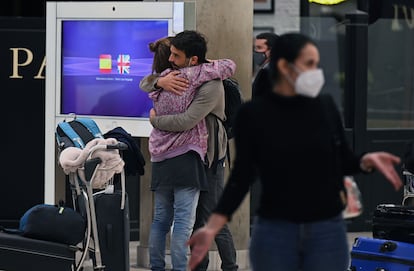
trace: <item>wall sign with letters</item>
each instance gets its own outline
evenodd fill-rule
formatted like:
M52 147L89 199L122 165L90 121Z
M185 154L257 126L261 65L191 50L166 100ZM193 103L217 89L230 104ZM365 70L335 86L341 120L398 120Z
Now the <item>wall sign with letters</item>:
M3 62L0 66L0 82L3 105L0 110L2 118L2 132L0 136L2 144L2 152L3 156L1 185L4 193L0 199L0 206L8 206L0 212L0 224L7 227L12 227L16 226L21 216L27 209L36 204L44 202L44 133L45 127L44 122L45 68L45 37L44 18L8 18L0 20L0 33L2 42L0 44L0 58Z

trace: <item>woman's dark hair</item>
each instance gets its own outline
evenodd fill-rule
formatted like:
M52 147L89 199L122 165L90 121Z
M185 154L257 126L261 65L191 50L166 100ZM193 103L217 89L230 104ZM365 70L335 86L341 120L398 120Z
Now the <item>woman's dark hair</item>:
M206 62L207 42L205 37L200 33L196 31L190 30L185 30L177 34L171 41L171 45L180 50L184 52L187 58L194 56L198 56L198 64Z
M170 62L169 63L170 49L171 41L172 37L165 37L167 38L162 38L156 41L149 44L149 47L150 51L154 53L154 55L152 67L152 73L160 73L168 68L172 68L172 66Z
M277 67L277 64L280 59L284 59L290 63L294 63L298 57L302 49L309 43L316 46L315 42L312 39L305 35L300 33L287 33L279 36L276 41L274 46L271 49L271 57L269 65L270 74L270 79L275 82L280 79L280 74Z

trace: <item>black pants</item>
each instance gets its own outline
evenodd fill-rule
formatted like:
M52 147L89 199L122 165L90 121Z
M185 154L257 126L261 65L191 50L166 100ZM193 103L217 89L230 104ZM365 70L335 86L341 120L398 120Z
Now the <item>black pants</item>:
M216 206L224 188L224 167L222 162L218 164L217 169L211 168L206 168L206 172L209 188L208 192L204 191L200 192L196 215L196 219L193 231L205 225L212 211ZM236 263L236 251L234 245L232 236L227 225L225 225L220 232L216 235L215 240L222 263L221 267L223 271L233 271L238 270L238 266ZM206 256L195 270L196 271L203 271L207 270L209 262L208 253Z

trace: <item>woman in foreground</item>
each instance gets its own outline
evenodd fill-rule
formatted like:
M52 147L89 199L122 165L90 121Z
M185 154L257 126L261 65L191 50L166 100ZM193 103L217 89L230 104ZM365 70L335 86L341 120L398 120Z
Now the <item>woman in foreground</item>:
M270 73L273 86L263 96L244 104L238 114L235 125L235 135L236 157L233 169L219 203L205 226L194 233L187 243L193 248L189 266L192 270L208 251L215 235L231 218L248 192L251 185L256 179L261 181L262 191L257 212L258 216L253 227L249 251L252 271L346 271L349 264L349 251L346 233L346 226L342 214L346 202L343 201L343 176L375 170L380 171L396 190L402 188L402 182L394 166L400 162L399 158L387 152L377 152L354 154L346 143L341 117L332 98L327 95L318 95L324 83L323 71L318 68L319 60L319 52L315 43L308 37L298 33L287 33L279 37L271 52ZM334 119L335 127L331 127L328 115ZM331 132L338 130L338 134Z

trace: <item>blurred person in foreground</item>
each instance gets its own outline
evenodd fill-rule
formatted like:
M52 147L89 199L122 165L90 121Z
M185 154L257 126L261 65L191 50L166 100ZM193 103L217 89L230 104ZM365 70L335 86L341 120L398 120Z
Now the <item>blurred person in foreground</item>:
M384 175L396 190L402 188L402 182L394 167L401 159L387 152L370 152L354 155L346 141L340 114L330 95L318 95L324 83L323 71L319 68L319 51L314 41L304 35L297 33L287 33L280 36L272 49L269 69L273 87L264 91L263 96L244 104L237 115L235 126L235 138L236 156L233 169L218 204L204 227L195 232L187 243L193 248L189 264L190 269L197 265L209 248L215 236L222 226L229 221L248 192L251 185L255 180L259 179L263 188L257 212L258 216L253 227L249 249L252 271L346 271L349 265L349 251L343 212L345 205L342 196L344 187L343 176L376 170ZM336 141L326 114L333 114L340 134Z

